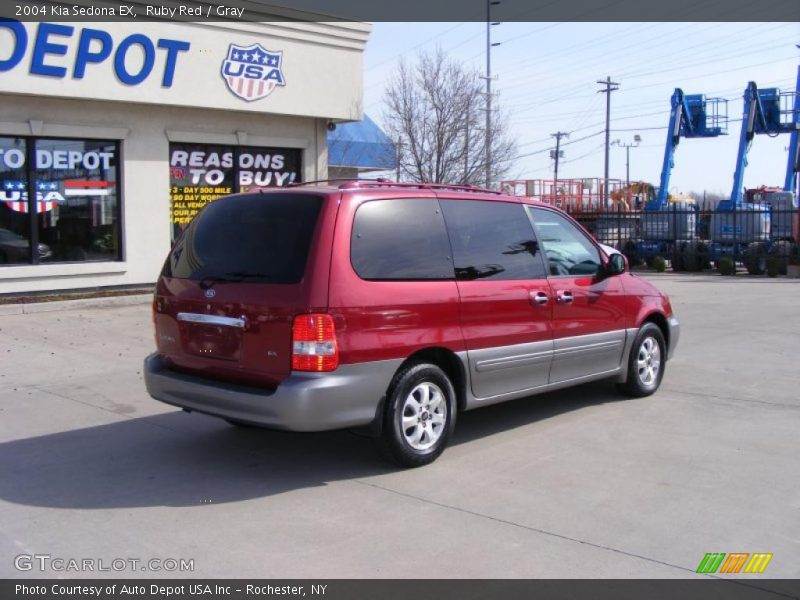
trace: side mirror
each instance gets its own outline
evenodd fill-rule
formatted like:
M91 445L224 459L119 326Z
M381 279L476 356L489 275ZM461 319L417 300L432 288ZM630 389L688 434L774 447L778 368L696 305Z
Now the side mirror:
M626 268L626 260L623 254L616 253L612 253L609 257L607 268L608 270L608 274L613 276L621 274L625 272Z

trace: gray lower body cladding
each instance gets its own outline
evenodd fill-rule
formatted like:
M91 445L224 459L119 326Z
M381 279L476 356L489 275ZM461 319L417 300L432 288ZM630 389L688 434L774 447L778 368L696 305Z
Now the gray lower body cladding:
M154 398L168 404L191 410L224 418L273 428L295 431L321 431L361 426L373 422L379 405L393 376L403 360L378 361L351 365L342 365L333 373L293 373L274 390L270 390L215 381L170 370L161 355L151 354L144 361L144 377L148 393Z
M392 378L404 361L399 359L342 365L332 373L293 373L274 390L269 390L221 382L170 370L160 354L152 354L145 359L144 372L147 390L153 398L171 405L232 420L291 431L320 431L363 426L376 423L382 402ZM627 374L627 363L638 328L615 331L543 342L456 353L469 380L465 382L466 410L601 379L614 378L623 382ZM668 360L672 356L679 339L680 328L676 318L668 318L669 334Z

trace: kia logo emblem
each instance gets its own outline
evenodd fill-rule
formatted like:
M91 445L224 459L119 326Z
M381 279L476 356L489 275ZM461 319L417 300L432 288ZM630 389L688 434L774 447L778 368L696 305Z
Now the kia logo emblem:
M216 294L216 291L213 289L209 289L205 290L205 297L208 298L214 298Z

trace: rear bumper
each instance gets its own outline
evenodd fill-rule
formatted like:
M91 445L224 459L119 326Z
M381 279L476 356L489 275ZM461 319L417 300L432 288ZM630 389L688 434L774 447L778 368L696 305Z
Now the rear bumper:
M669 340L667 356L667 360L672 359L675 348L676 348L680 338L680 325L677 319L673 316L668 318L667 321L669 329Z
M293 373L274 390L270 390L221 382L177 372L168 369L162 356L154 352L144 360L144 378L148 393L154 398L168 404L211 415L272 428L296 431L320 431L360 426L372 423L391 380L402 360L381 361L341 366L335 371L328 373Z

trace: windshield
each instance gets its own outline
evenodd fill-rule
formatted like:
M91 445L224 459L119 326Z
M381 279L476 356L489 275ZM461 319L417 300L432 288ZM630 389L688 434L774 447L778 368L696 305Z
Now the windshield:
M196 280L210 283L216 281L240 281L288 284L300 282L304 274L309 248L322 203L322 197L302 194L289 194L257 193L222 198L211 203L198 214L175 244L164 267L163 276Z

